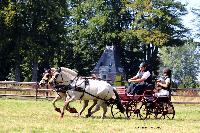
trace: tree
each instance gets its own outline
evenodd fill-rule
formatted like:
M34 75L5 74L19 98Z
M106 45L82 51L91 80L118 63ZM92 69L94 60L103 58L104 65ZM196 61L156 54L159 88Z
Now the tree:
M8 48L7 51L6 49L8 57L6 62L9 62L10 66L14 67L15 71L15 79L18 81L20 81L20 68L21 58L19 52L20 47L21 43L21 37L20 39L21 33L22 33L20 27L19 29L21 23L20 19L15 19L15 16L19 14L16 13L16 4L13 2L9 1L7 2L3 1L1 4L1 9L2 7L1 14L1 19L2 17L1 25L3 26L1 32L3 37L1 42L3 47L1 47L2 49L0 50L4 51L5 49L3 48ZM9 69L6 68L6 69L9 73ZM12 24L14 23L14 20L16 25ZM0 60L3 62L5 61L4 60ZM15 66L12 65L15 64ZM5 69L4 67L3 69Z
M199 69L200 64L199 59L200 61L200 55L199 51L197 51L198 44L192 41L192 40L188 40L183 46L179 47L169 47L161 48L160 53L161 59L163 63L163 67L168 67L172 69L173 73L173 79L175 79L179 81L183 86L184 87L193 87L197 86L198 82L197 81L197 77L200 70Z
M71 32L68 33L72 41L71 42L73 46L73 53L74 63L73 61L74 66L73 67L77 69L80 73L81 74L88 74L92 70L104 49L106 45L113 45L117 46L118 53L120 54L120 36L118 35L122 29L120 26L121 22L122 23L120 15L120 7L121 9L120 1L107 1L103 0L95 1L89 0L85 0L83 1L75 1L77 2L72 1L70 2L71 14L70 20L72 20L68 23L71 24Z
M77 69L81 75L88 75L95 65L106 45L114 45L121 60L121 63L128 75L132 75L136 73L138 66L141 61L149 61L156 72L157 67L152 65L158 64L158 47L179 44L183 44L181 39L185 30L180 23L179 18L184 12L184 6L172 0L168 0L164 1L160 0L136 0L132 1L124 0L100 0L96 1L90 0L81 0L77 1L69 0L56 0L56 1L40 0L36 1L28 0L23 3L23 1L18 1L18 3L13 3L16 8L12 8L14 12L13 17L6 17L8 18L12 18L10 32L6 31L12 37L5 39L15 42L19 49L17 50L21 59L21 66L23 77L28 77L32 67L35 73L38 65L40 72L42 72L41 68L48 65L53 66L64 66ZM15 34L14 30L11 30L17 26L19 34ZM19 61L19 60L13 57L13 61ZM9 9L11 16L12 10ZM12 55L14 52L10 51Z
M151 66L155 74L159 66L158 47L169 46L174 46L183 45L184 41L183 39L184 35L187 31L181 22L181 18L180 17L186 13L185 5L183 5L179 2L174 2L174 0L137 0L133 1L125 1L126 8L126 12L129 12L131 17L129 17L131 21L130 20L129 26L122 35L126 38L129 34L129 38L123 40L126 42L131 42L131 39L136 41L131 44L125 44L130 50L129 54L132 53L131 55L135 55L133 51L137 49L136 51L141 53L141 56L136 57L137 59L147 61ZM131 59L131 64L137 64L136 60ZM138 55L140 54L135 53Z
M38 62L48 62L47 67L51 64L55 64L56 65L60 59L60 49L63 49L64 45L63 45L66 39L65 33L66 33L65 27L65 23L68 16L68 13L66 0L61 0L51 1L45 0L34 1L30 0L26 3L27 7L25 13L26 19L27 21L28 35L26 38L27 43L24 48L26 51L27 47L26 48L27 45L30 50L25 54L30 58L28 58L31 64L32 64L31 68L33 68L32 75L33 75L32 79L33 81L37 81L37 74ZM55 56L57 57L55 60Z
M4 34L4 42L1 39L0 43L7 47L11 45L14 50L9 52L11 63L12 64L8 70L14 67L16 71L16 81L24 80L25 77L29 79L31 78L31 70L32 72L32 81L37 81L37 74L38 62L44 63L43 57L53 64L56 64L55 57L60 53L56 51L58 51L64 47L63 43L66 39L65 32L66 34L65 27L65 23L68 15L67 4L65 0L59 0L53 1L43 0L35 1L31 0L25 1L10 1L10 0L0 6L2 8L1 15L2 21L0 21L4 31L0 31L2 33L6 33L6 37ZM58 56L56 60L60 60ZM20 70L23 69L21 74Z

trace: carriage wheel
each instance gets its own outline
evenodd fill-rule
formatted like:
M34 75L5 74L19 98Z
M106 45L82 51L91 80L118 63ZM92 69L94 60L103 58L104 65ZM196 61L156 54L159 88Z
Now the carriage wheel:
M164 118L173 119L175 115L175 111L173 106L172 103L168 103L164 104L164 111L163 112Z
M148 117L148 110L146 102L142 102L140 107L139 110L139 115L140 119L144 120L145 119Z
M163 116L163 112L164 108L162 103L158 103L155 108L154 112L155 114L155 118L159 119Z
M132 118L136 116L138 117L139 113L139 109L137 109L137 102L133 101L132 101L128 102L128 103L126 107L126 114L128 118L131 118L132 115Z
M121 118L126 117L124 113L121 113L119 109L118 109L116 104L112 104L111 107L111 113L113 117L113 118L117 119L115 118ZM126 106L124 105L123 105L124 107Z

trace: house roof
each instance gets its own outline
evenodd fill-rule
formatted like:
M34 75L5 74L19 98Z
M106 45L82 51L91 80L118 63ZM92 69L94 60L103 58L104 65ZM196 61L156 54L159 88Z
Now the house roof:
M124 75L124 71L120 63L119 57L117 55L115 51L115 50L114 46L106 46L106 47L103 53L100 58L95 67L92 71L92 73L100 73L102 71L106 71L106 69L109 73L120 74Z

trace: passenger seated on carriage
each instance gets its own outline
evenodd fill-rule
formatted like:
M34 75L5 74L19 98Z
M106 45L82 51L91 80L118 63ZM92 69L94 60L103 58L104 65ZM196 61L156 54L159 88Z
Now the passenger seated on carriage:
M157 90L159 91L156 93L155 92L155 96L159 96L157 97L162 96L169 96L170 92L171 82L171 70L169 68L165 68L163 71L164 80L162 81L157 81L157 86L161 88Z
M129 84L130 83L132 84L127 88L126 93L131 94L131 95L138 94L138 95L143 94L144 90L148 88L148 89L152 89L153 91L153 87L154 88L152 83L151 74L149 70L147 70L147 66L149 66L144 62L142 62L139 67L139 70L137 74L133 77L129 79L128 80Z

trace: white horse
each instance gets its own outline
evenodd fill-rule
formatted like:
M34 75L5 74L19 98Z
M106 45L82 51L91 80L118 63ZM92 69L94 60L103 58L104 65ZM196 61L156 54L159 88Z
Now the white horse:
M112 99L114 98L117 104L119 110L120 110L123 114L125 109L123 107L123 105L122 105L118 94L114 87L113 87L108 83L105 81L100 80L86 79L79 77L76 76L79 74L69 68L61 67L54 73L52 77L49 81L50 84L55 84L59 85L64 83L65 86L63 86L67 92L70 97L71 98L66 98L64 106L61 112L61 118L62 116L63 118L65 109L68 108L69 103L73 101L82 99L83 100L97 100L97 103L95 109L88 114L87 116L90 116L99 110L101 106L103 108L103 112L101 118L105 118L105 117L107 110L107 102Z
M65 99L69 98L68 93L65 92L67 91L59 88L57 89L54 88L56 93L56 96L52 102L55 112L56 111L60 113L61 113L61 109L56 106L56 102L59 100L63 98ZM49 80L56 71L56 69L55 68L51 68L51 69L45 71L45 74L44 72L43 77L39 83L40 86L45 86L43 85L49 86L48 81L49 83ZM84 100L83 103L83 105L81 109L78 113L78 116L81 116L82 113L88 105L89 101L90 100ZM93 100L93 105L92 103L91 107L88 108L88 113L89 115L91 111L94 106L96 105L97 101L98 100ZM69 112L76 113L78 112L76 110L72 110ZM65 84L64 81L63 84ZM51 85L50 87L52 87Z

